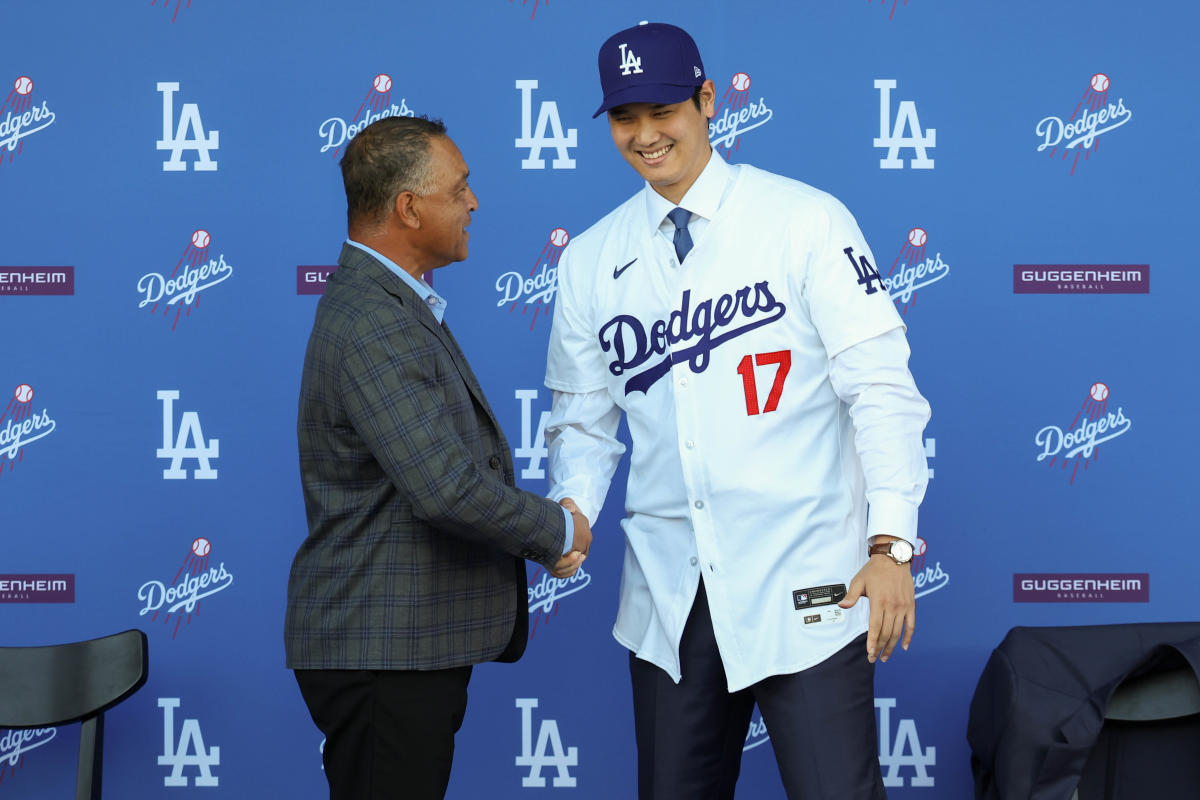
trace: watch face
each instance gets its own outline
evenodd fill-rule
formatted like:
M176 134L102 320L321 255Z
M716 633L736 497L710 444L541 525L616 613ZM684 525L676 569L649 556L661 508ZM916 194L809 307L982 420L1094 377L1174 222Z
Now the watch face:
M891 555L901 563L907 562L911 560L913 553L912 547L907 541L901 540L897 540L892 543L891 548Z

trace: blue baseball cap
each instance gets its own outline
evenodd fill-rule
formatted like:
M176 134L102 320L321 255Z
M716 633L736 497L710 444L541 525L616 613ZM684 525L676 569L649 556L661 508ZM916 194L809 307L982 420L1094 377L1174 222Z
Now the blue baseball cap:
M607 39L599 50L598 64L604 101L592 117L597 117L614 107L629 103L646 102L660 104L673 104L688 99L707 78L696 43L686 31L669 23L643 23L621 31Z

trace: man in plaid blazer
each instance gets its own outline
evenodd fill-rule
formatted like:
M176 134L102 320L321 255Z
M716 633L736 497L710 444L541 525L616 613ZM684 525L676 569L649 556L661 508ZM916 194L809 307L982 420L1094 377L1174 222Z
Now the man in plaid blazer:
M371 124L352 140L341 163L348 203L349 235L316 313L303 368L298 420L300 466L309 530L290 572L285 627L286 655L315 723L327 735L323 757L332 798L442 798L448 782L455 734L462 722L472 665L489 660L516 661L525 649L528 621L526 559L538 562L560 578L572 576L586 555L592 537L585 517L515 487L512 454L468 362L441 318L447 302L420 278L427 271L467 258L470 215L477 207L463 158L440 122L396 116Z

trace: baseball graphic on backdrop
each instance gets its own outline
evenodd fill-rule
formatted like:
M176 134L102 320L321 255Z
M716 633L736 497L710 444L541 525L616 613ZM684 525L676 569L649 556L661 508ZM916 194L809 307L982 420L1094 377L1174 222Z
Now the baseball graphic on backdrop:
M749 75L743 72L739 72L734 75L731 81L731 84L734 89L738 91L747 91L751 83Z
M381 73L374 77L373 87L376 91L381 93L388 92L390 89L393 81L389 75Z
M924 246L927 240L927 235L924 229L918 227L910 230L908 236L908 240L911 245L915 247L920 247Z
M33 88L33 81L27 76L19 76L14 83L14 90L20 95L24 96L30 94Z
M1097 382L1090 387L1089 393L1092 399L1098 402L1104 401L1107 397L1109 393L1109 388L1105 383Z
M208 232L202 229L198 229L192 234L191 241L194 246L201 249L207 247L210 242L210 236Z
M27 403L32 400L34 393L32 387L27 384L19 384L14 391L14 397L18 402Z
M1097 92L1105 92L1109 87L1109 77L1103 73L1097 73L1092 76L1090 83L1092 89Z
M560 227L552 230L550 237L550 242L557 247L563 247L569 242L569 233L564 229Z
M208 539L201 537L197 537L192 544L192 553L199 557L204 557L208 555L211 549L211 545Z

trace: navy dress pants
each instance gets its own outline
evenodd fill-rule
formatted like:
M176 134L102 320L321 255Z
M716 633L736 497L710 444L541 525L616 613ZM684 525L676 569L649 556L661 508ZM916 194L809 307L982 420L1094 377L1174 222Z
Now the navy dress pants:
M683 680L677 685L661 668L630 655L638 761L639 800L732 800L753 707L757 701L766 724L788 800L886 800L878 758L878 739L874 708L874 665L867 661L864 634L820 664L794 674L773 676L731 695L715 639L702 580L679 645Z

